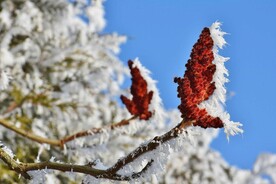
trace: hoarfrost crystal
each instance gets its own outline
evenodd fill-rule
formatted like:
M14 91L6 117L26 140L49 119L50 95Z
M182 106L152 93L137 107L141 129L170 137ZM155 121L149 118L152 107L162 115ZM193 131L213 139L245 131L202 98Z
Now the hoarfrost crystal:
M234 122L230 120L230 116L229 113L225 112L223 105L225 104L226 98L226 90L224 84L229 81L226 77L227 75L228 77L228 72L224 65L224 61L225 62L229 59L219 55L218 52L220 48L221 50L226 43L225 39L223 37L226 33L222 31L221 30L220 25L221 27L221 22L216 22L212 24L210 28L211 36L214 42L213 51L214 55L214 59L213 62L216 66L216 70L213 77L213 80L215 83L216 88L213 94L208 100L204 101L200 104L200 107L205 108L208 112L210 114L215 117L219 117L222 121L224 125L224 131L226 134L228 141L229 139L229 135L235 135L239 133L243 133L243 129L239 128L242 124L238 122Z

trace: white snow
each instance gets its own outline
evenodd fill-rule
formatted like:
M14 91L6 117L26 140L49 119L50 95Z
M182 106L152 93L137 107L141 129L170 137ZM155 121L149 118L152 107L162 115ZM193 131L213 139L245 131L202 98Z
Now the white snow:
M220 25L221 27L221 22L216 22L212 24L210 28L211 36L214 42L213 50L214 56L214 60L213 62L216 66L216 70L213 77L213 80L215 83L216 88L213 94L208 100L204 101L200 104L199 105L200 108L205 108L210 115L214 117L218 117L223 121L224 125L224 131L226 134L228 141L230 135L235 135L243 132L244 131L240 128L242 124L238 122L234 122L230 120L230 114L225 111L224 106L226 99L226 94L225 83L229 81L226 76L228 76L228 70L225 68L224 63L230 58L226 58L218 54L219 50L223 48L223 47L226 43L225 39L223 37L226 33L222 31L221 30Z

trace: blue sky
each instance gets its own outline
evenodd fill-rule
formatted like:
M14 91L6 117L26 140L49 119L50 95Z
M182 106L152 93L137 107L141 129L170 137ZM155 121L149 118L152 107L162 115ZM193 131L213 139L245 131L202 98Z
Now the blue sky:
M122 46L122 51L119 58L124 61L138 57L147 68L152 71L152 77L157 80L159 89L166 108L175 108L179 105L179 101L176 97L176 85L173 81L174 76L183 76L185 69L185 64L188 59L193 45L196 41L203 27L209 26L218 19L223 23L222 29L230 34L225 36L228 44L219 54L232 58L225 64L230 73L230 82L226 86L229 91L236 94L227 101L227 110L231 115L232 121L239 121L243 123L244 134L239 136L231 137L228 143L222 130L220 135L212 144L213 148L220 151L223 157L231 164L243 168L251 168L258 155L265 152L276 153L276 94L276 1L265 0L261 1L247 0L211 0L207 1L201 0L141 0L137 1L131 0L107 0L105 4L107 24L105 32L115 32L129 36L128 42Z

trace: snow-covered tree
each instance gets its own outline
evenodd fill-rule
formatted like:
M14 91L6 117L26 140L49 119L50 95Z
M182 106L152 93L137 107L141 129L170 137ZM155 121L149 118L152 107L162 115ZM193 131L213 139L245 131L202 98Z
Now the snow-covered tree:
M263 183L276 182L276 155L261 155L251 171L238 169L229 165L218 152L210 148L210 144L217 134L219 128L223 128L228 137L242 132L240 123L230 121L230 115L223 109L226 91L224 87L228 73L223 64L228 60L217 53L226 44L218 21L208 28L204 28L197 42L193 47L184 76L175 78L178 85L177 92L181 102L178 109L168 110L164 109L155 81L150 76L150 72L144 68L138 59L130 60L128 68L117 57L121 44L126 41L126 37L113 34L102 34L101 32L105 25L103 1L99 0L57 0L53 1L41 0L0 0L0 132L0 183L103 183L125 181L151 183ZM123 89L121 85L130 74L132 81L130 89Z

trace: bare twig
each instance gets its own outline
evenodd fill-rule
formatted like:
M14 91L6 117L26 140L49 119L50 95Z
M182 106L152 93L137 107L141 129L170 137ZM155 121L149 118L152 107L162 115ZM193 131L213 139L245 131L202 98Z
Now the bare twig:
M19 106L16 102L11 102L8 107L3 113L3 115L4 115L11 112Z
M43 144L49 144L49 145L61 147L63 150L65 144L77 138L93 135L98 134L104 132L104 129L109 129L113 130L116 128L124 126L129 125L131 120L132 120L138 117L134 116L128 119L124 120L123 120L117 123L112 124L105 127L99 128L94 128L76 133L65 137L61 139L51 139L42 137L35 134L31 132L26 131L13 125L6 120L2 119L0 119L0 124L8 129L13 131L20 135L29 139L36 142Z
M103 128L94 128L92 129L79 132L76 133L72 135L64 137L65 138L61 139L61 144L64 145L64 144L73 140L77 138L83 137L96 134L103 133L105 128L106 129L109 128L109 129L114 130L116 128L124 126L129 125L131 120L133 120L137 118L137 116L134 116L128 119L124 120L123 120L117 123L107 126Z
M12 101L7 108L3 113L2 115L5 115L13 111L17 108L21 107L25 102L28 98L30 96L28 95L27 95L21 99L20 102L18 102Z
M31 132L26 131L13 125L9 122L7 120L1 119L0 120L0 124L8 129L13 131L20 135L36 142L45 144L49 144L53 146L61 146L61 145L59 140L50 139L46 138L36 135Z

